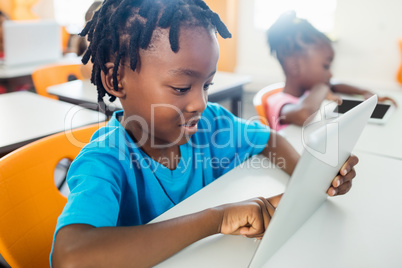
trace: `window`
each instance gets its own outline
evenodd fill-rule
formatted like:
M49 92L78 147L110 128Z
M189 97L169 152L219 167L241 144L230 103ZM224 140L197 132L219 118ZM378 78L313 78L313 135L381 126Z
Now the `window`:
M291 10L295 10L298 17L306 19L311 23L319 30L328 34L333 33L334 23L334 19L337 0L302 0L304 1L296 0L283 0L279 1L267 0L255 0L255 25L257 28L266 30L273 24L282 13Z
M55 18L58 23L67 27L68 31L71 33L76 33L80 32L85 23L85 14L88 9L95 0L54 0L54 8Z

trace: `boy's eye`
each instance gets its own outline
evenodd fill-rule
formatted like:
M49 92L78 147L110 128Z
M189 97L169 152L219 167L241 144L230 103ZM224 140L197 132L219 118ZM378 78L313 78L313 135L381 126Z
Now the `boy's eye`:
M209 89L210 86L214 84L215 83L210 82L212 83L209 83L204 85L204 89L205 91Z
M323 65L324 69L329 70L330 69L330 65L324 65L324 67Z
M192 87L188 87L184 88L173 88L174 90L180 93L184 93L190 90L191 88Z

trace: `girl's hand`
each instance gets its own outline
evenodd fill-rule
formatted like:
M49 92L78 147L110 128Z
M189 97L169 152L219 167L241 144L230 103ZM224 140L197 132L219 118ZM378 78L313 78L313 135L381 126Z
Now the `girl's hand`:
M326 99L337 103L339 106L342 102L342 100L339 96L335 94L330 90L329 90L327 94Z
M341 168L338 174L333 180L331 185L327 192L328 196L342 195L348 192L350 189L352 185L352 181L356 174L354 167L358 162L359 161L357 157L353 155L351 155Z
M394 106L395 104L395 107L398 107L398 105L395 100L389 97L382 97L378 96L378 102L382 102L389 101L393 103Z
M223 234L243 235L243 236L251 238L257 238L261 239L268 225L275 210L275 208L266 198L260 197L241 202L223 205L216 208L221 211L222 219L219 232Z
M398 105L395 100L389 97L384 96L382 97L378 96L378 102L383 102L388 101L392 102L395 107L398 107ZM369 91L365 91L363 94L363 96L366 100L367 99L374 95L375 94Z

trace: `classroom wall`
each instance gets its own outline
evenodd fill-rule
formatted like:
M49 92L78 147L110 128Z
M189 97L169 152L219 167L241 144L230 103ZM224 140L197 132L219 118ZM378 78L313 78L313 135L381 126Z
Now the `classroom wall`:
M337 39L335 44L336 56L332 69L335 78L346 81L355 81L370 80L390 82L395 82L396 73L401 61L397 40L402 37L402 0L338 0L335 23L335 32ZM238 55L238 61L236 72L252 75L253 82L247 87L256 90L267 84L284 80L281 68L277 62L269 53L269 49L266 43L265 31L256 29L253 24L254 0L239 0Z
M32 11L36 14L42 19L54 19L54 7L53 0L39 0L35 6L34 5Z
M232 35L232 38L228 39L223 39L218 33L218 40L220 48L220 56L217 67L219 71L234 72L237 64L237 51L238 37L237 30L238 22L237 24L238 12L238 0L205 0L208 6L214 11L218 13L221 19L225 24L228 28Z
M13 17L13 12L18 4L24 6L25 4L30 7L32 7L32 11L31 9L32 15L33 17L30 18L50 19L54 19L53 0L24 0L26 1L18 0L0 0L0 10L1 10L7 14L8 16ZM22 18L12 18L15 19L27 19L25 18L24 18L24 14L22 14Z

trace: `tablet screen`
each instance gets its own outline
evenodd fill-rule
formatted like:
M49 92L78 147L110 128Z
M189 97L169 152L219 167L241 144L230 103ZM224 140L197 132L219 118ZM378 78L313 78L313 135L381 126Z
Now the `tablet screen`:
M362 102L363 101L353 100L348 100L344 99L341 105L337 106L334 111L335 112L342 114L345 113L356 106ZM381 119L383 118L390 107L390 105L386 104L377 104L370 118Z

